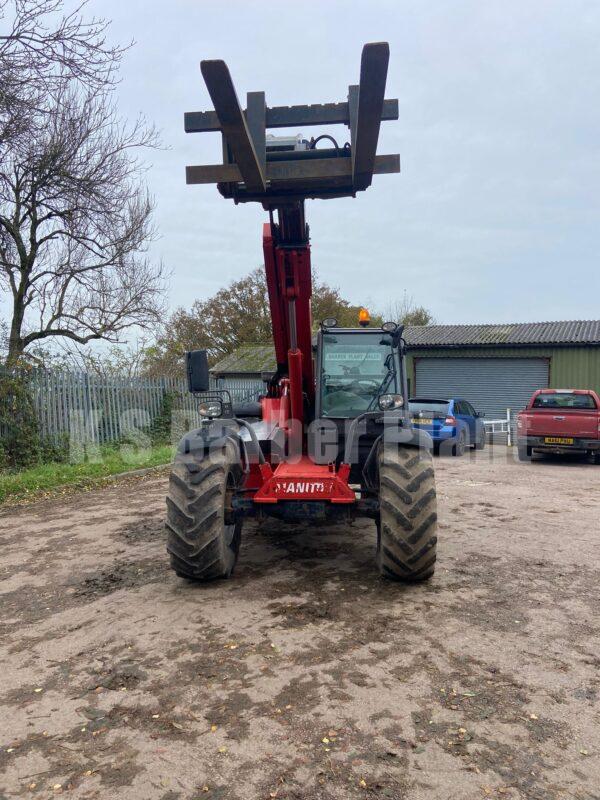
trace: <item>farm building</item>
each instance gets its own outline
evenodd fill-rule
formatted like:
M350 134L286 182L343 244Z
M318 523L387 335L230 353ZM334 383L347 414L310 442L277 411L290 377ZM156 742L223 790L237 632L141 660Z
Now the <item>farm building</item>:
M533 391L538 388L590 388L600 392L600 320L508 324L504 325L449 325L407 326L404 334L408 349L407 364L410 394L435 397L464 397L489 418L505 417L507 407L516 410L523 407ZM249 389L258 386L264 374L272 374L276 367L272 345L249 345L240 348L212 367L212 374L222 384L247 385Z

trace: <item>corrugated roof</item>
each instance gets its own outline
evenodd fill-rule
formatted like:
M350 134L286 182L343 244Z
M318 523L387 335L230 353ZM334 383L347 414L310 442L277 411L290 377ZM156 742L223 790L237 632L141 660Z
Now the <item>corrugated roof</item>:
M270 372L274 372L276 367L274 348L272 344L257 344L255 345L244 345L237 349L232 353L226 356L211 368L212 374L236 374Z
M469 346L568 344L600 344L600 320L593 321L557 321L553 322L471 325L445 325L407 326L404 335L409 347L446 347Z
M600 320L593 321L559 321L553 322L471 325L445 325L407 326L403 335L410 349L430 347L441 348L491 346L548 345L600 345ZM213 374L234 374L272 372L277 368L272 344L244 345L221 360L212 369Z

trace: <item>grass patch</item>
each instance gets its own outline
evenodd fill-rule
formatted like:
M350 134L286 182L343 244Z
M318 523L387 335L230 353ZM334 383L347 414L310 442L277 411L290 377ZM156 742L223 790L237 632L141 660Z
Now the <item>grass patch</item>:
M39 465L20 471L0 471L0 504L11 501L32 500L50 493L54 493L64 487L88 487L102 479L121 473L171 463L175 449L170 445L157 445L142 451L136 451L126 446L107 445L100 448L96 458L78 463L48 463Z

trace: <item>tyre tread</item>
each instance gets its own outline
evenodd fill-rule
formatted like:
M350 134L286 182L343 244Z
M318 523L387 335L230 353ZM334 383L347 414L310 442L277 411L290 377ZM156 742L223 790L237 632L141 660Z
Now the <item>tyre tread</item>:
M391 579L405 581L421 581L430 578L434 574L437 545L437 502L431 453L422 449L399 447L396 452L381 451L379 464L380 476L380 517L378 535L378 563L381 574Z
M229 470L242 471L238 464L232 463L232 454L226 449L222 454L206 459L192 461L189 455L174 464L170 477L167 501L167 548L173 570L181 577L197 581L201 581L230 576L236 561L239 548L240 527L238 522L231 545L226 543L224 537L224 510L223 501Z

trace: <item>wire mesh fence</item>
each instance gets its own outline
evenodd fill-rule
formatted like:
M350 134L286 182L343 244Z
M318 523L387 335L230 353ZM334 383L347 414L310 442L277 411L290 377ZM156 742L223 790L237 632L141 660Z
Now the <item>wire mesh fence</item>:
M84 372L34 369L24 372L0 370L0 380L19 376L25 383L35 409L40 437L50 441L64 441L100 444L119 441L133 431L148 429L157 422L183 432L198 425L197 398L188 393L186 381L168 377L147 378L97 375ZM211 379L211 389L228 389L235 403L256 399L265 389L261 381ZM5 434L0 425L0 437Z

